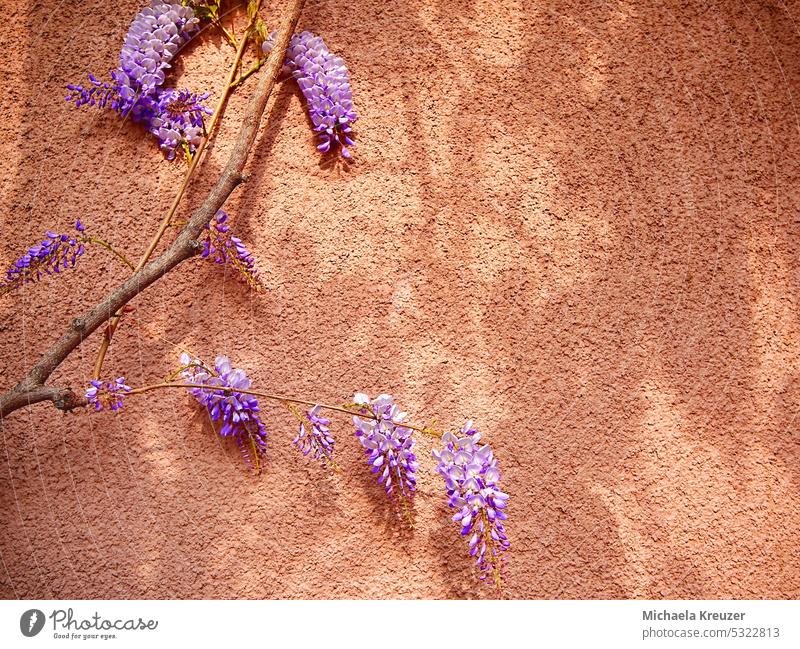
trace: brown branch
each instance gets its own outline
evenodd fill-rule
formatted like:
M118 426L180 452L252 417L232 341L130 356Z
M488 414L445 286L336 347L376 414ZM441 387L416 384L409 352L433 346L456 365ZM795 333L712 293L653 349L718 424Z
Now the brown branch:
M138 271L82 316L75 319L54 345L43 354L39 360L15 387L0 396L0 419L23 406L50 400L61 410L69 410L85 404L85 400L74 393L70 388L45 386L45 382L60 364L91 334L99 328L132 299L182 262L196 254L200 246L197 240L202 231L234 190L243 180L242 172L258 132L258 127L281 68L289 40L298 21L305 0L289 0L279 30L275 45L268 59L265 71L243 118L238 138L220 178L203 203L193 214L172 245L163 253Z

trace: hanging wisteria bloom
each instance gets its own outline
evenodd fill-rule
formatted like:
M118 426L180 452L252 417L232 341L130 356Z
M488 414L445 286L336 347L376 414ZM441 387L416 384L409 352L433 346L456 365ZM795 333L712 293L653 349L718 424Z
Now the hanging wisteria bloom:
M71 84L66 87L71 91L66 100L80 107L86 105L112 109L137 122L141 122L158 140L167 158L172 159L178 149L184 147L192 154L197 147L202 129L202 116L212 112L201 103L209 94L196 95L189 92L162 88L171 60L197 29L199 22L191 7L154 0L150 6L143 9L134 19L125 38L119 59L119 67L111 73L112 82L103 82L90 73L88 86Z
M444 449L432 452L438 463L437 471L444 477L449 506L457 511L452 519L461 525L461 535L468 538L469 552L476 560L481 580L491 575L499 588L500 582L500 567L503 553L508 549L509 543L503 523L508 518L504 510L509 496L498 487L501 478L496 459L488 445L479 445L481 435L473 426L473 421L468 421L461 430L459 436L449 433L443 434Z
M293 36L290 41L285 60L285 70L295 78L307 102L307 109L315 131L320 135L320 144L316 147L323 153L338 145L344 158L351 157L348 147L354 145L352 138L352 123L356 121L357 115L353 107L353 98L348 71L344 61L329 50L322 38L309 32L305 31ZM275 32L261 45L265 53L270 53L274 44Z
M201 257L208 259L216 263L231 266L237 273L239 278L256 291L261 290L263 286L260 280L253 256L248 250L240 238L233 235L227 222L229 216L220 209L205 229L207 233L202 242Z
M229 359L225 356L217 356L213 371L197 359L193 361L188 354L182 354L180 359L183 369L180 374L188 382L199 386L189 390L200 404L206 408L212 421L222 423L218 433L223 436L235 439L244 459L259 473L261 468L261 461L266 454L267 431L259 416L259 404L257 398L251 395L224 389L250 389L251 383L243 369L233 368Z
M44 275L50 275L75 266L79 257L84 255L86 239L83 235L84 227L79 220L74 224L78 235L57 234L50 231L46 232L46 238L40 243L31 247L6 271L4 280L0 283L0 294L6 293L27 283L38 281Z
M322 406L316 405L305 413L306 422L301 420L298 433L292 443L306 456L310 454L316 460L333 464L334 439L331 435L329 426L332 420L319 415Z
M416 471L419 465L413 450L415 444L411 429L402 425L406 418L406 413L400 411L390 395L383 394L370 401L369 397L363 393L357 393L354 397L354 402L359 408L363 416L355 416L353 420L356 428L355 434L364 448L372 473L378 474L378 483L383 485L388 495L399 496L407 500L412 499L416 486Z
M123 397L133 389L125 383L125 377L119 377L113 381L92 380L85 394L88 404L94 407L97 412L109 407L113 412L121 409L123 405Z
M125 38L119 58L119 67L111 73L112 83L100 82L94 75L89 75L91 85L86 88L72 84L66 87L73 93L67 98L78 106L86 105L112 108L125 116L129 115L136 121L149 119L153 111L153 97L165 80L165 72L170 66L170 62L180 47L187 42L198 26L198 20L190 7L153 0L150 7L144 8L134 19Z
M138 97L149 95L165 81L164 71L170 67L170 62L181 46L190 40L192 33L199 27L199 21L195 16L191 7L184 6L179 3L169 3L158 0L153 0L150 7L145 7L134 19L130 26L120 53L120 67L111 75L119 85L121 100L133 105Z

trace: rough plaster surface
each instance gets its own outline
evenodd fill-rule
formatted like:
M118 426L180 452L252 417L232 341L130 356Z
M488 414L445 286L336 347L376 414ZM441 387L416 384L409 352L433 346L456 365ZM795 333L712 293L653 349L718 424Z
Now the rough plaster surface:
M476 419L498 454L511 501L507 598L779 598L800 596L800 433L798 209L800 6L791 2L450 2L309 2L300 26L318 32L349 63L359 116L356 161L349 169L320 165L298 93L287 85L278 92L248 169L249 179L227 206L260 261L268 292L255 298L217 268L194 261L135 300L136 312L119 332L106 367L135 384L156 381L174 367L180 347L207 357L226 352L264 389L343 403L355 390L392 392L418 422ZM254 478L182 393L172 392L130 402L124 414L63 415L43 403L3 421L0 460L0 595L7 598L452 598L494 596L475 581L430 462L431 440L418 441L423 464L413 532L390 516L345 420L338 420L342 474L328 475L293 450L291 420L272 407L264 412L272 435L266 473ZM183 169L164 160L140 130L100 114L70 112L63 102L65 84L114 67L119 44L139 1L70 3L3 1L0 133L2 266L49 228L65 229L73 218L137 256L167 207ZM88 254L75 272L0 300L0 385L9 386L73 317L126 275L100 252ZM217 88L231 51L215 39L200 38L175 72L193 89ZM231 101L222 130L182 213L205 195L229 150L252 83ZM95 335L53 377L58 383L85 384L99 342ZM273 20L281 3L268 2Z

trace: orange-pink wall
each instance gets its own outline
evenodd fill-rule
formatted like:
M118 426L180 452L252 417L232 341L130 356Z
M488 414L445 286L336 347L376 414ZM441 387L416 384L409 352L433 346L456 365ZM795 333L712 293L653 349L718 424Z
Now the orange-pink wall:
M473 417L497 451L510 501L507 597L704 597L799 597L800 577L798 245L800 10L797 3L617 2L357 2L310 2L300 26L319 33L349 64L359 117L355 163L347 169L320 165L299 94L287 84L278 92L242 186L227 205L236 226L257 256L268 291L256 297L209 263L190 262L135 301L136 311L119 331L106 368L135 385L157 381L174 367L181 347L210 359L222 352L248 370L258 388L337 403L359 391L392 393L417 422L456 426ZM0 427L0 594L4 597L443 598L493 596L477 585L430 460L432 440L419 439L420 476L413 532L391 517L346 420L335 420L342 473L329 475L294 450L292 420L273 406L263 409L271 434L266 474L250 476L233 449L221 444L188 396L174 391L130 401L122 414L63 414L44 404L11 415ZM108 2L6 2L0 38L4 60L0 98L0 260L4 267L48 228L64 230L79 215L90 230L137 256L166 210L184 169L165 160L139 129L102 114L69 110L63 86L115 67L118 47L140 0L125 0L111 16ZM0 386L8 387L75 316L127 274L100 252L89 252L75 271L0 299ZM217 91L232 51L217 39L200 38L177 67L183 86ZM233 97L216 141L181 215L197 205L226 160L252 84ZM52 378L59 383L85 384L99 343L95 335ZM274 20L282 3L270 1L268 12Z

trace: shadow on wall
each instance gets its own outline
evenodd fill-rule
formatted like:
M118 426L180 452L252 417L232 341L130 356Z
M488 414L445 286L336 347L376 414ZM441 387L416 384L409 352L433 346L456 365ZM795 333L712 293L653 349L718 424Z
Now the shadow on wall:
M282 86L248 172L250 180L230 203L242 233L266 269L267 295L253 299L231 281L213 285L213 268L181 280L166 279L136 305L156 320L117 342L116 363L140 358L141 381L160 375L176 356L173 342L205 356L228 352L262 388L341 402L350 390L391 391L420 422L473 416L498 455L510 501L511 544L504 596L525 598L794 597L798 596L797 275L795 124L787 85L796 78L797 37L770 7L731 9L715 5L644 8L635 4L475 2L364 3L357 11L336 3L302 21L349 61L359 110L357 162L345 171L320 167L296 91ZM261 479L249 477L205 425L181 419L194 411L183 394L132 404L125 419L73 417L66 432L47 420L34 441L25 417L3 423L11 477L3 476L3 554L8 574L7 596L103 597L118 593L144 597L492 597L478 587L429 460L432 441L422 439L418 526L409 534L391 519L344 421L338 422L343 474L329 476L295 455L290 425L272 412L269 470ZM169 185L176 170L161 171L154 182L147 168L109 162L98 191L71 191L78 207L100 215L145 181ZM81 164L91 166L111 145L95 134L81 133ZM42 457L65 457L65 467L40 475L30 445ZM41 121L51 108L31 97L22 123ZM31 191L24 175L6 200L17 205ZM42 53L32 47L27 69L41 76ZM42 146L38 136L23 144L21 164ZM132 133L123 138L126 151L151 145ZM67 493L57 512L46 508L51 493ZM83 25L86 7L59 22ZM25 301L28 318L48 318ZM218 164L231 131L220 133ZM20 316L8 313L10 331L18 330Z

